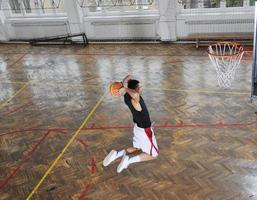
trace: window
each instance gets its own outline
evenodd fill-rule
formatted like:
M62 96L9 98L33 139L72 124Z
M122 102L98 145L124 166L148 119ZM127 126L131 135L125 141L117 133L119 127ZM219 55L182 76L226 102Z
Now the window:
M244 2L242 1L244 0L226 0L226 7L242 7Z
M219 8L220 6L220 0L199 0L201 1L197 0L182 0L181 3L182 4L184 9L202 8Z
M250 0L250 6L255 6L255 0Z
M205 7L212 8L219 8L220 6L220 0L210 0L208 4L207 2L207 5L210 5Z
M21 13L21 7L22 5L20 4L24 3L24 6L26 10L26 12L31 12L30 3L29 5L29 0L25 0L21 1L17 0L9 0L9 4L11 9L13 13Z
M156 4L154 0L77 0L77 1L81 7L85 8L90 12L97 12L116 11L120 11L139 10L149 10L156 9Z
M244 2L249 4L250 6L254 6L254 4L255 0L180 0L179 2L181 3L184 9L204 8L212 8L229 7L244 7Z
M19 14L17 13L29 14L33 13L38 14L57 13L63 13L64 11L63 0L9 0L9 5L12 12L13 13Z

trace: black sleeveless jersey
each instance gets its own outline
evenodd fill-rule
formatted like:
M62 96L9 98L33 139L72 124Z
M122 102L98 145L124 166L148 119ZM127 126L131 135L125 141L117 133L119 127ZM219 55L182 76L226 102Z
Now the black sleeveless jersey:
M137 111L132 104L131 99L132 99L130 95L127 92L124 96L124 100L127 106L128 106L132 113L134 123L136 123L138 127L143 128L147 128L151 127L151 122L150 118L149 113L144 102L143 98L140 96L140 100L139 102L141 106L142 110L141 111Z

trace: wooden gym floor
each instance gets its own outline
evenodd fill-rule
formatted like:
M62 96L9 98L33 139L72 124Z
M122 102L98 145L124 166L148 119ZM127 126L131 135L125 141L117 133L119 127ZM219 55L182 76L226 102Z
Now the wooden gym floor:
M79 46L43 46L33 47L25 45L13 45L1 44L0 49L0 200L37 199L43 200L90 199L94 200L147 199L189 200L204 199L222 200L229 199L257 199L257 155L256 104L249 101L251 82L251 61L244 61L237 72L237 76L231 89L220 89L217 84L215 70L210 62L206 52L206 47L197 49L192 45L157 44L97 45L90 45L84 48ZM150 112L161 153L156 161L132 164L120 174L115 173L118 161L106 168L102 167L102 161L111 149L122 149L132 145L132 122L131 115L122 98L112 98L107 91L109 82L120 80L127 74L132 74L139 78L145 90L143 96Z

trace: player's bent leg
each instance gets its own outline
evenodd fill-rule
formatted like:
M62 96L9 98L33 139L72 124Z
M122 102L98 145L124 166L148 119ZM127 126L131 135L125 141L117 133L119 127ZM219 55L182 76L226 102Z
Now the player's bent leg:
M148 154L143 152L143 154L142 152L139 156L140 158L140 162L145 161L155 160L158 156L159 155L153 156L152 156Z
M117 150L111 150L111 152L107 155L103 161L103 166L105 166L105 167L109 165L111 163L118 158L119 158L126 154L125 150L115 151Z
M126 153L131 153L135 151L136 150L138 149L134 147L129 147L126 149Z
M134 156L138 155L142 153L142 150L134 147L130 147L126 149L126 155L133 156Z
M136 156L134 156L130 158L129 157L128 155L124 155L120 163L117 168L117 172L120 173L123 169L127 168L130 164L138 162L154 160L157 158L157 154L156 156L152 156L148 154L143 152Z

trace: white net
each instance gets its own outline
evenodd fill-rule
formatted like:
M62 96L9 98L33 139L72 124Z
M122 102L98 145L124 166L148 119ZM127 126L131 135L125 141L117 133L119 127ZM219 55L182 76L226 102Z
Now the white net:
M232 42L217 42L219 43L211 44L208 48L208 54L210 59L212 63L215 67L217 74L218 83L220 87L229 88L231 87L232 82L234 79L236 72L236 70L239 66L239 64L243 55L244 51L243 47L238 43Z

